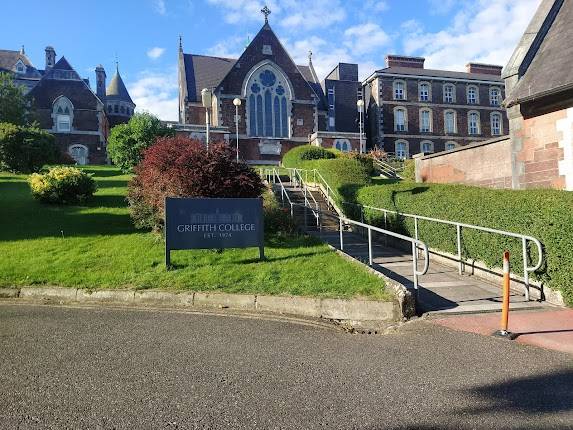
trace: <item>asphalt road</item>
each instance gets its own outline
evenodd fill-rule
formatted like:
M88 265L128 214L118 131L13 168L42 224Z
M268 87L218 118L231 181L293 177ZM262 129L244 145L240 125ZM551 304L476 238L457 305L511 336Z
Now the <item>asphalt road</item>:
M307 429L452 428L573 428L573 356L468 333L456 332L421 321L404 325L397 333L383 336L353 335L332 329L289 322L164 311L0 304L0 428L157 429L232 428Z

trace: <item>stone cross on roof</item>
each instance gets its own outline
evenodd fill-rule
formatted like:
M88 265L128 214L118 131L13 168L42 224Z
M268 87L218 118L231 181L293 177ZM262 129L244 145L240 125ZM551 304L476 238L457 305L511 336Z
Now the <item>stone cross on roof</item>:
M268 17L271 13L271 11L266 5L261 9L261 13L265 16L265 24L268 24Z

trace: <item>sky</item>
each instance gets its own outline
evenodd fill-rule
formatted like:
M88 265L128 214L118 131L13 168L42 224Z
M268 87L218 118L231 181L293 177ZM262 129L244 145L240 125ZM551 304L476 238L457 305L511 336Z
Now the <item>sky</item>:
M22 45L35 67L44 69L44 48L49 45L54 47L59 59L63 54L75 69L94 86L96 65L103 64L110 82L117 58L120 72L139 111L149 111L164 120L176 120L178 115L177 61L179 34L183 39L184 52L237 58L265 22L260 10L265 3L271 10L270 25L297 64L307 64L309 49L313 52L313 63L320 80L339 62L358 62L360 78L364 78L383 66L386 54L396 54L422 56L426 58L426 68L464 71L468 61L505 65L541 0L180 0L60 0L48 3L44 0L27 0L25 25L22 29L22 6L17 2L7 2L1 6L4 18L0 30L0 49L18 50Z

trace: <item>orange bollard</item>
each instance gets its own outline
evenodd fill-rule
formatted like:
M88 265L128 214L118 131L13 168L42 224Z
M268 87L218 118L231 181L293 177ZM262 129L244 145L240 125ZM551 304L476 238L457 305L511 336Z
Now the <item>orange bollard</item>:
M509 252L505 250L503 258L503 290L502 307L501 324L500 330L495 332L494 336L503 338L508 339L515 339L516 336L508 331L509 306L510 302L510 271Z

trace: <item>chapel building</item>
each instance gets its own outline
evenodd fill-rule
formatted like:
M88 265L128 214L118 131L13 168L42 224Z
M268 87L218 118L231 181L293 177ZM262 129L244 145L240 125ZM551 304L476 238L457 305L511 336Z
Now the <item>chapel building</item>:
M226 141L234 147L238 133L239 157L251 163L277 164L288 150L298 145L309 144L340 149L344 151L359 150L360 139L357 100L362 97L357 64L339 64L321 83L313 66L311 53L307 65L296 65L268 23L269 10L265 7L262 11L265 16L265 24L237 59L217 57L184 53L180 39L179 54L179 123L174 126L178 133L205 141L207 112L202 103L201 93L204 88L212 91L212 99L209 108L210 142ZM234 99L240 99L237 118Z

